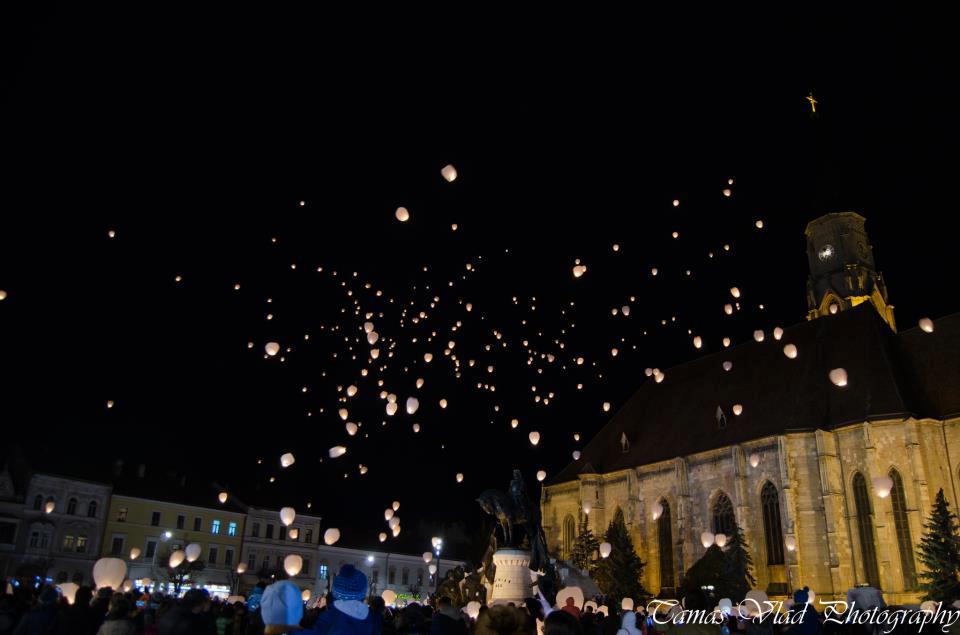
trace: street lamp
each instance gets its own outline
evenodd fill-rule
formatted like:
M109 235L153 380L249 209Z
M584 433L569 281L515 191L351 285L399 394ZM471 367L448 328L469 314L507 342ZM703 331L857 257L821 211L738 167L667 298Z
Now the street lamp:
M435 554L437 559L437 571L435 575L435 596L438 591L439 581L439 577L441 569L441 563L440 559L442 548L442 538L437 538L434 545Z

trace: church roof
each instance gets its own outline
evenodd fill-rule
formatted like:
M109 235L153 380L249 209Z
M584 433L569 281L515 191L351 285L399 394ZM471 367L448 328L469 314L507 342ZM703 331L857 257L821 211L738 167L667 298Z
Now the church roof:
M751 341L668 369L661 384L649 378L582 450L580 459L568 465L551 482L558 483L573 480L590 464L589 472L602 473L675 458L795 430L830 429L850 423L902 416L942 418L960 414L960 313L936 320L934 333L928 334L915 327L896 335L870 305L865 304L853 309L788 327L778 342L768 332L763 342ZM848 374L848 386L839 389L827 377L833 368L844 368ZM799 349L796 359L787 359L782 348L790 342ZM726 425L718 424L718 406L725 415ZM737 403L744 409L738 417L731 412ZM733 362L731 371L723 371L723 361ZM624 452L622 442L624 436L630 445Z

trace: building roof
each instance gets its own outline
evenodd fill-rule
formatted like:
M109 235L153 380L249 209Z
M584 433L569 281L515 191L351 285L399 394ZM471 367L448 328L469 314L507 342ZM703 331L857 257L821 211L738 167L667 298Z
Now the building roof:
M960 312L937 320L933 334L914 328L896 335L869 304L860 307L786 328L779 342L768 332L763 342L751 341L668 369L661 384L648 379L582 450L580 460L571 463L552 480L553 484L570 481L582 473L605 473L706 451L795 430L831 429L850 423L902 416L946 418L960 413ZM839 389L827 377L833 368L844 368L848 374L848 386ZM782 348L792 342L799 349L796 359L787 359ZM718 424L718 407L725 413L726 426ZM739 417L732 413L735 403L744 409ZM723 361L734 363L729 372L723 370ZM624 451L621 443L624 435L630 446Z

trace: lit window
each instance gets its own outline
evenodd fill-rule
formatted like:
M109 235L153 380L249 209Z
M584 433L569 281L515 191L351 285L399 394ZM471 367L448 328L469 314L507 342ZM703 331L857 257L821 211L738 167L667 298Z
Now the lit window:
M86 553L87 537L85 536L78 536L76 542L76 551L79 553Z
M71 535L65 535L63 543L63 551L73 551L75 543L75 538ZM33 537L31 535L31 543Z
M221 521L216 519L212 521L211 528L211 533L214 534L218 534L220 533Z
M228 535L231 536L236 536L237 534L237 523L235 522L230 522L228 525Z
M127 518L128 508L124 507L118 508L117 522L126 522Z
M325 564L320 564L318 572L318 577L321 579L326 579L328 574L328 566Z

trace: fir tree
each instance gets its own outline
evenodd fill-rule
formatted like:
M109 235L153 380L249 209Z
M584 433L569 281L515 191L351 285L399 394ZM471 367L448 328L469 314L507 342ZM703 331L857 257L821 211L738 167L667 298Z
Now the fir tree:
M735 602L740 602L745 597L746 593L756 585L756 580L752 574L753 561L740 525L735 524L734 534L729 537L724 554L724 565L722 571L722 584L728 597Z
M696 561L685 574L682 587L684 596L693 591L700 591L708 587L713 587L716 597L731 597L726 594L723 574L727 564L724 552L714 544L709 547L701 558Z
M580 524L579 531L574 543L570 559L573 564L579 569L593 573L595 556L599 547L599 542L594 535L588 525L589 516L585 514Z
M593 576L600 590L619 606L622 599L628 597L637 601L648 595L641 582L642 569L644 565L634 548L632 540L626 527L622 510L618 509L603 539L611 545L610 555L606 558L600 558Z
M960 580L957 575L960 570L960 539L957 534L958 527L957 518L950 510L941 488L937 494L930 517L924 526L926 531L918 550L918 557L928 571L920 572L921 583L920 588L925 592L924 599L948 603L960 598Z

